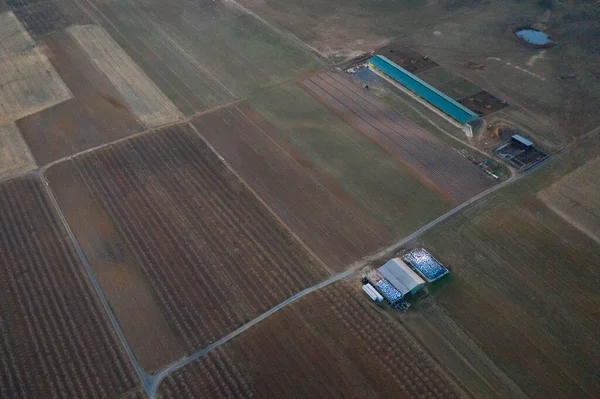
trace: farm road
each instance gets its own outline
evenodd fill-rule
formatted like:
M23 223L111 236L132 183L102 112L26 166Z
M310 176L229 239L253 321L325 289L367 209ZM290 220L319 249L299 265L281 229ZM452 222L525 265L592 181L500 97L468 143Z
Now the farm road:
M502 183L488 189L456 207L420 228L411 234L398 240L389 246L352 264L348 270L334 275L327 279L321 282L303 290L263 313L244 325L199 351L193 354L183 358L173 363L162 370L151 376L151 383L147 388L147 393L151 398L155 398L160 383L165 377L231 340L276 312L306 295L353 275L373 261L388 256L390 256L404 245L418 237L433 227L470 205L523 177L526 174L519 174Z

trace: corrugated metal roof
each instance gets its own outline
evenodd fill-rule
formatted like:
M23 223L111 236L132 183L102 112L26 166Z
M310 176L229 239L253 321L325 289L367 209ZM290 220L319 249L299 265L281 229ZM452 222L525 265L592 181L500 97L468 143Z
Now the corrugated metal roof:
M533 145L533 143L525 138L517 134L512 136L512 139L516 140L525 145L528 146L528 147Z
M403 296L410 292L416 287L425 283L426 282L399 258L393 258L377 270L396 288Z
M409 72L385 57L380 55L376 55L367 61L373 66L427 101L440 110L459 122L464 123L477 119L477 114L462 105Z

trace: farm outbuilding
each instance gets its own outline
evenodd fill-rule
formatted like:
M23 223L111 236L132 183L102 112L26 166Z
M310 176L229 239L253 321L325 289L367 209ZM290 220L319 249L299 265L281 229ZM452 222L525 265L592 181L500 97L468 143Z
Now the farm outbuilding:
M410 293L410 294L414 294L424 287L425 281L399 258L393 258L378 269L379 273L385 277L400 293L403 297Z
M478 115L448 96L385 57L380 55L376 55L369 59L368 63L370 67L375 69L389 77L420 97L439 110L461 124L467 124L478 119Z

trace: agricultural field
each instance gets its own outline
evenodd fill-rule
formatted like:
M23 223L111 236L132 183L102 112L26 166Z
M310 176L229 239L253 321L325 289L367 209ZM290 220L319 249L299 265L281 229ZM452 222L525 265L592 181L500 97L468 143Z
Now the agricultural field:
M544 203L558 215L576 227L594 240L600 243L600 179L598 172L600 165L600 158L594 158L581 167L570 173L559 180L546 189L541 191L538 196Z
M27 32L21 23L12 12L5 12L0 15L0 123L4 124L60 103L72 98L72 94L35 42Z
M62 30L72 25L84 25L92 22L76 3L68 0L2 0L7 2L7 7L16 15L30 34L36 38L41 38L46 35Z
M242 103L200 116L193 121L199 132L252 188L317 255L330 267L340 270L391 241L393 237L385 226L378 223L362 210L356 204L333 179L314 170L314 165L299 152L279 138L278 132L255 111L246 104Z
M189 125L178 125L127 140L77 157L49 169L47 176L68 221L100 283L138 359L146 370L153 371L207 345L296 293L324 279L328 274L199 138Z
M598 330L598 312L600 308L599 281L600 248L598 243L552 212L536 195L537 190L546 189L551 182L580 165L598 150L600 143L596 137L577 150L565 154L503 192L476 207L463 211L427 233L415 245L424 246L452 269L452 280L434 293L435 301L454 322L478 343L492 361L530 397L599 397L600 381L594 371L600 363L600 350ZM424 342L426 347L435 343Z
M536 142L544 142L545 151L558 148L596 126L600 120L597 110L600 105L600 82L598 68L600 64L600 48L596 33L600 27L596 3L583 0L564 2L525 2L517 0L494 2L441 0L434 2L389 2L374 1L307 0L300 3L293 1L273 1L239 0L247 7L270 22L289 31L335 62L348 59L390 43L411 48L420 54L424 54L443 67L464 77L478 86L509 102L510 106L496 115L519 125L522 129L534 133ZM546 5L552 3L547 31L559 45L544 49L538 49L522 44L512 33L511 27L535 25L545 18ZM574 76L574 79L563 80L560 76Z
M144 130L143 126L137 121L128 106L108 79L93 63L72 37L65 32L56 32L44 37L45 51L56 70L71 90L74 97L67 101L19 120L17 124L39 164L43 165L69 155L113 141Z
M284 85L271 90L264 91L248 99L248 104L276 129L280 140L293 148L302 156L303 162L308 162L314 171L330 178L369 215L376 221L385 226L396 236L410 233L452 207L452 201L444 197L418 178L409 167L359 131L353 128L305 90L296 85Z
M41 182L31 178L17 178L0 184L0 286L0 332L0 396L4 398L21 397L117 397L135 387L139 382L130 362L82 265L47 197Z
M387 398L400 396L444 398L469 397L414 340L402 326L386 316L374 305L366 301L358 285L346 282L340 282L305 297L201 358L168 376L159 387L159 397L165 398L176 397L185 398L233 396L238 397L362 397Z
M34 169L36 168L36 163L17 126L13 123L8 123L4 124L0 124L0 178Z
M103 25L113 37L184 114L188 115L244 97L261 87L278 84L324 66L319 58L296 42L273 30L235 6L233 2L207 1L197 3L181 0L171 2L130 0L122 1L92 1L82 4L93 17L96 23Z
M323 73L304 80L302 84L311 92L340 114L368 137L409 165L416 175L441 195L460 203L492 186L495 182L466 159L440 141L436 137L397 113L391 108L368 93L353 82L336 73Z
M152 128L175 122L182 116L176 107L159 89L102 27L92 25L71 27L66 30L76 43L77 42L95 66L104 74L117 90L129 108L146 128Z
M419 78L423 80L443 93L454 99L458 99L471 94L481 91L481 88L473 83L461 77L442 67L436 67L420 74L419 73Z

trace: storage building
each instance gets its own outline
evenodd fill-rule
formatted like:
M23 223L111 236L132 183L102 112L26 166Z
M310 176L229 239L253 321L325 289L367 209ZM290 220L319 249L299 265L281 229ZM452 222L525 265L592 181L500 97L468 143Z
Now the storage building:
M478 119L477 114L443 93L385 57L380 55L376 55L368 60L369 67L377 70L400 84L461 124L466 124Z
M400 293L403 297L408 294L414 294L424 287L425 281L399 258L394 258L389 261L379 268L378 270Z

